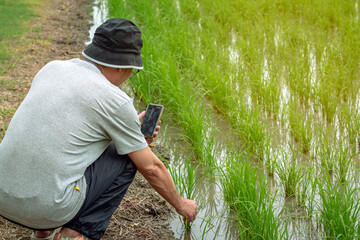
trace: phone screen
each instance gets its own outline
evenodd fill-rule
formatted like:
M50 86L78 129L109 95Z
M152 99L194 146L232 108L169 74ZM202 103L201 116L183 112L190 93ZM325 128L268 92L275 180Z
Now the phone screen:
M164 107L162 105L150 104L147 107L144 118L141 124L141 131L145 137L153 137L156 127L160 118Z

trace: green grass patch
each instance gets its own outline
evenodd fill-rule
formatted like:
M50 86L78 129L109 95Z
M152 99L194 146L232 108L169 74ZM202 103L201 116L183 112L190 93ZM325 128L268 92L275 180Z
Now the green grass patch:
M3 65L7 61L13 56L13 49L16 49L16 45L21 41L20 39L24 34L30 30L28 22L38 16L36 9L40 7L41 1L37 0L20 0L16 1L8 0L0 0L0 26L1 24L0 33L0 64ZM5 70L0 68L0 72Z

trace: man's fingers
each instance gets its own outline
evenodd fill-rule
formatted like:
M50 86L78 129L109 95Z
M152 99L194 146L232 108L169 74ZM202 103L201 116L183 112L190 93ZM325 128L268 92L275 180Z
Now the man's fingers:
M186 217L186 216L183 217L183 221L189 223L193 222L196 218L196 214L195 216L190 216Z
M153 141L153 137L145 137L146 142L149 144L151 144Z
M138 116L139 120L143 119L145 115L145 111L141 112Z

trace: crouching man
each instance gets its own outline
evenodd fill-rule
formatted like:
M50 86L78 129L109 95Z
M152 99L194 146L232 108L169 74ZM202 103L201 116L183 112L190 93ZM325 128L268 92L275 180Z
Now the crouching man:
M92 42L82 53L86 60L74 59L63 61L52 61L42 68L35 77L28 94L12 118L5 136L0 145L0 215L11 221L34 230L32 239L78 240L87 239L99 239L103 236L112 215L117 208L138 170L161 196L172 205L179 214L189 222L194 221L197 213L196 202L181 197L177 191L169 174L163 164L149 149L148 144L152 139L145 139L140 130L139 118L130 98L117 87L143 68L141 56L142 40L140 31L135 24L125 19L115 18L108 20L98 27ZM55 234L53 230L60 227L60 232Z

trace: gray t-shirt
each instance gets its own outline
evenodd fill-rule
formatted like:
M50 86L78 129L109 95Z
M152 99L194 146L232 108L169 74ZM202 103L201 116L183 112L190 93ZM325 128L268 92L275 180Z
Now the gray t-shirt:
M34 78L30 91L16 112L11 121L5 136L0 145L0 215L27 226L42 229L60 226L73 218L80 208L85 198L86 191L85 170L90 165L102 154L112 140L119 154L126 154L145 148L147 144L141 132L137 113L130 98L117 87L110 83L93 64L79 59L73 59L66 61L53 61L47 64Z

